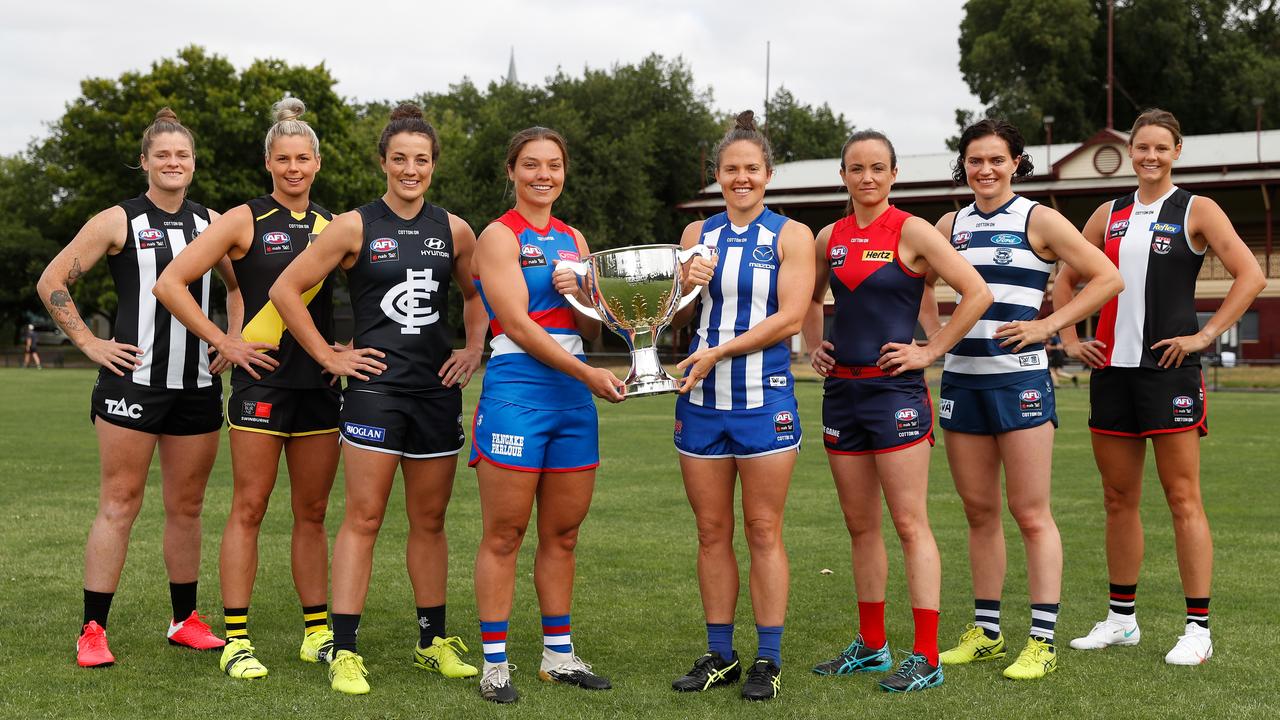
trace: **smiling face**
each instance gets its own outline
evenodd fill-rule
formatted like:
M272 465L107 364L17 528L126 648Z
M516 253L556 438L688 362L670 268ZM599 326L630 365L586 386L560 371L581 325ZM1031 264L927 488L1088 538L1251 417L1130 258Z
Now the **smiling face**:
M1134 170L1140 182L1151 183L1162 183L1171 175L1173 163L1180 157L1181 144L1177 143L1172 132L1167 128L1157 125L1145 125L1137 130L1130 138L1129 152Z
M875 207L886 200L897 175L897 169L892 166L892 159L889 148L885 143L877 139L866 139L852 143L846 151L843 160L844 166L840 172L841 176L853 202L857 205L865 207Z
M386 154L380 163L387 176L388 190L404 202L416 202L425 194L430 184L435 165L432 159L432 142L427 136L420 133L403 132L392 136L388 141Z
M728 208L752 215L764 204L765 188L772 175L772 171L768 168L763 150L757 143L746 140L738 140L725 147L721 152L715 174Z
M557 143L548 139L535 139L524 144L518 151L513 165L507 168L508 176L514 185L517 201L538 208L550 207L562 192L565 180L565 165L564 154Z
M1018 167L1019 159L1012 158L1008 143L998 135L989 135L972 140L965 149L964 166L967 182L977 198L989 200L1001 200L1012 194L1011 186L1012 178Z
M141 167L147 174L151 187L166 192L178 192L185 191L191 183L195 166L194 151L190 138L183 133L167 132L153 136L147 153L141 157Z
M271 175L275 191L290 197L306 197L317 173L321 165L319 156L315 153L310 138L299 135L278 137L273 143L265 161L266 168Z

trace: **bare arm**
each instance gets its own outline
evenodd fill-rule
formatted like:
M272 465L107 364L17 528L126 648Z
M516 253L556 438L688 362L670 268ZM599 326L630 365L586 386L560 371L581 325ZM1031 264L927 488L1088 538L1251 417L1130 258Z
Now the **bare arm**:
M363 222L358 212L352 211L336 217L298 257L289 264L269 290L269 296L293 337L326 371L335 376L350 376L367 381L367 374L381 374L386 366L374 358L386 357L384 353L372 348L350 348L334 349L316 327L302 299L303 293L320 282L339 265L350 268L359 256L363 234Z
M469 224L459 217L449 213L449 221L452 234L454 255L452 275L463 297L463 318L465 337L465 347L460 350L454 350L439 371L443 386L449 387L455 384L464 388L481 363L484 342L488 326L488 317L473 281L473 264L476 246L476 237Z
M1103 350L1105 345L1096 339L1081 344L1074 323L1068 323L1059 328L1059 334L1064 350L1068 356L1080 359L1085 365L1095 368L1101 367L1107 362ZM1060 312L1070 304L1076 296L1076 287L1082 279L1081 273L1069 263L1060 266L1052 292L1052 301L1055 312ZM1110 203L1105 203L1097 208L1086 223L1082 237L1101 252L1105 242L1106 223L1109 217Z
M106 254L123 248L126 232L126 215L122 208L116 206L96 214L47 266L37 284L37 292L53 319L79 349L93 361L120 376L140 366L141 349L135 346L97 338L86 326L67 289Z
M688 224L682 233L680 242L681 248L686 250L697 244L700 238L703 221L699 220ZM681 328L689 324L699 305L698 301L694 301L674 315L669 326L673 330ZM715 266L713 260L695 256L686 267L686 280L692 279L687 271L695 262L704 261L699 265L705 272L714 273ZM704 286L709 283L711 275L707 274L705 282L700 283Z
M821 376L825 377L834 364L834 359L829 353L835 346L823 338L825 319L824 315L826 294L829 284L829 262L827 250L834 224L824 227L818 234L815 241L814 286L802 330L805 346L809 353L812 368Z
M744 333L716 347L703 347L676 365L678 369L690 369L681 382L680 393L689 392L720 360L746 354L774 344L800 332L813 295L815 259L815 241L810 228L796 221L789 221L783 226L778 239L779 253L779 265L777 281L778 310Z

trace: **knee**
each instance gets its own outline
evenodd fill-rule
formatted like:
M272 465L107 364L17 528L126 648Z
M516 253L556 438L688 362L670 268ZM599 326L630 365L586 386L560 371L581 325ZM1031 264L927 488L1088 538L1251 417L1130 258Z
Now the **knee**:
M911 513L904 513L894 518L894 526L899 539L905 550L909 550L929 536L928 526L924 516Z
M433 537L443 536L445 531L445 519L443 514L432 513L427 515L422 515L412 518L410 522L410 531L415 535L435 538Z
M268 507L268 500L264 497L247 498L243 497L236 497L233 501L231 516L234 522L244 527L255 528L259 527L263 521Z
M1001 522L1001 507L998 503L994 503L983 500L974 500L966 499L963 504L967 522L971 528L987 528L994 525L999 526Z
M526 529L524 525L509 525L491 528L486 530L480 544L484 550L493 555L504 557L514 556L520 548Z
M357 507L348 507L343 522L344 528L359 536L370 538L376 537L383 522L383 513L370 510L363 510Z
M767 551L781 546L782 527L780 518L770 517L766 518L756 518L748 519L745 523L745 534L749 548L754 552L763 550Z
M327 498L301 502L295 502L292 509L293 511L295 524L314 524L323 525L327 512Z
M1108 514L1136 512L1138 508L1140 499L1140 491L1136 488L1132 489L1116 487L1109 485L1104 485L1104 506Z
M721 550L732 546L733 520L716 520L699 519L697 525L697 536L700 549L704 552Z
M142 492L121 492L105 496L101 499L97 517L109 524L117 526L131 526L140 511L142 500Z
M1171 489L1166 492L1166 499L1174 521L1194 521L1204 517L1203 501L1197 488L1193 487L1186 488Z
M1017 505L1010 503L1010 510L1024 537L1039 537L1052 530L1055 526L1050 510L1047 505L1040 504L1024 506Z
M545 534L539 538L539 547L563 553L572 553L575 551L579 535L579 530L577 526L570 529Z

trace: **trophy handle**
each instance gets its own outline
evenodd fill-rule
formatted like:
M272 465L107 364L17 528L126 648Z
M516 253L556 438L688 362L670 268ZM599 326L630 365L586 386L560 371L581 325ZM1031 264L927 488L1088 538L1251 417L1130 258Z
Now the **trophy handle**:
M677 256L678 262L682 265L690 260L696 255L704 258L708 258L712 256L713 250L705 244L697 244L689 248L678 251ZM677 312L684 309L689 305L697 298L701 291L702 287L695 287L688 293L681 298L676 308Z
M588 317L601 322L603 319L598 311L593 308L586 307L571 293L562 296L579 312ZM578 277L585 277L589 270L588 264L582 262L568 261L562 260L556 262L555 266L557 270L563 267L569 269Z

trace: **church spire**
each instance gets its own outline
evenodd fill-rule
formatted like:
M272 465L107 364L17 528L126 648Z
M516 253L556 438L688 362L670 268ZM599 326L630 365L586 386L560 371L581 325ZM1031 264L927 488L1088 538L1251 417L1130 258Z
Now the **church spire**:
M514 55L514 45L511 48L508 71L505 80L505 84L512 85L518 84L515 60Z

